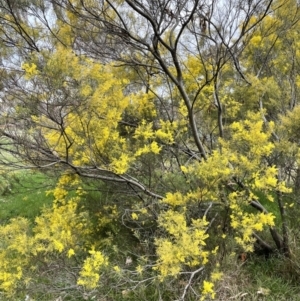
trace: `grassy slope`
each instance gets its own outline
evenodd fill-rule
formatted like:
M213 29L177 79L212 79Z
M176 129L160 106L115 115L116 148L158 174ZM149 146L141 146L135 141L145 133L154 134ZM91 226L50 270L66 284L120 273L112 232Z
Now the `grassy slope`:
M50 190L53 186L53 180L51 180L46 176L38 172L20 171L16 171L14 172L6 173L2 172L0 176L0 223L2 224L6 222L11 218L18 216L26 217L32 220L40 213L42 207L51 204L53 198L51 195L47 196L46 191Z

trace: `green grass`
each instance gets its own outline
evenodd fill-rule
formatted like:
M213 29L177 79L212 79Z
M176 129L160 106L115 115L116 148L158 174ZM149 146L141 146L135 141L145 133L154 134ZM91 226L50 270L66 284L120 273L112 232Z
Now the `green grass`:
M27 218L33 221L36 216L40 213L43 206L47 206L53 202L53 195L47 195L45 191L51 190L55 182L45 175L38 172L22 171L15 171L7 173L3 172L0 176L0 223L2 224L6 223L10 219L19 216Z
M291 300L297 300L296 296L300 297L300 289L298 285L292 278L288 271L284 267L285 264L288 264L287 259L280 257L267 260L261 258L257 258L251 262L247 266L246 264L246 269L252 277L251 286L253 291L259 291L259 287L268 290L268 294L264 296L264 300L282 300L286 299Z

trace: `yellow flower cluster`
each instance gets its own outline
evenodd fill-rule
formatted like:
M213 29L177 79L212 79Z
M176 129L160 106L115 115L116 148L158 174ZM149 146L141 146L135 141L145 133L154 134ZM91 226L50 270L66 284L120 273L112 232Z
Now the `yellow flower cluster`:
M95 251L93 248L90 252L90 256L85 260L81 270L80 272L80 276L77 282L78 285L82 285L88 289L93 289L97 287L100 277L99 273L101 268L103 268L107 266L108 265L108 261L106 257L99 251Z
M42 252L51 252L56 251L60 253L66 250L72 249L76 250L78 240L84 236L89 234L88 217L83 213L78 214L77 207L77 203L76 199L72 199L65 203L67 204L60 205L54 204L53 208L43 210L43 214L37 217L35 221L36 225L34 229L36 246L35 247L35 253Z
M1 238L0 247L0 290L5 292L11 295L17 287L22 283L21 279L23 275L23 270L26 268L30 261L30 255L35 249L34 241L30 235L30 225L28 221L24 218L19 217L11 220L10 223L0 227L0 234Z
M25 79L30 79L36 75L38 74L37 66L33 63L23 63L22 66L22 68L25 72Z
M208 237L206 230L208 223L205 219L192 220L191 226L188 226L186 222L186 218L184 213L180 213L172 210L169 210L159 216L159 225L169 234L169 238L158 238L156 241L158 259L157 266L154 268L159 271L162 279L168 276L177 276L184 266L195 266L201 264L205 265L208 261L209 252L204 250L206 244L205 241Z
M26 218L20 218L13 219L7 224L0 227L0 234L1 238L0 249L0 290L6 294L13 295L18 287L30 282L31 271L36 268L34 259L42 254L42 258L47 261L47 256L62 256L70 259L78 253L84 254L84 248L90 246L89 236L91 227L89 223L89 218L85 212L79 212L77 198L62 202L54 202L53 207L43 209L42 214L35 219L35 224L33 227ZM99 267L107 265L107 259L100 251L90 250L90 256L84 261L78 282L78 284L90 288L95 287L99 279Z
M264 213L260 212L255 214L242 211L242 206L238 205L241 200L242 194L238 194L234 192L230 194L230 199L231 203L230 207L232 211L231 218L231 225L233 229L237 232L237 236L235 238L238 244L243 247L244 250L249 252L253 251L253 244L255 240L253 236L253 232L257 231L259 232L263 230L266 226L272 227L276 224L274 222L275 216L271 213Z

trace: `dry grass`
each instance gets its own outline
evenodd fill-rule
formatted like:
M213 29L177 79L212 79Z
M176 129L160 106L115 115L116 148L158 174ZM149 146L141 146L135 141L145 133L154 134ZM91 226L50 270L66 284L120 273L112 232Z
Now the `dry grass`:
M259 258L254 258L242 263L232 262L227 264L223 279L217 284L216 288L217 296L216 301L224 301L228 300L239 301L290 301L300 301L300 289L297 284L285 277L285 273L281 273L281 271L285 265L284 259L278 258L267 260Z

